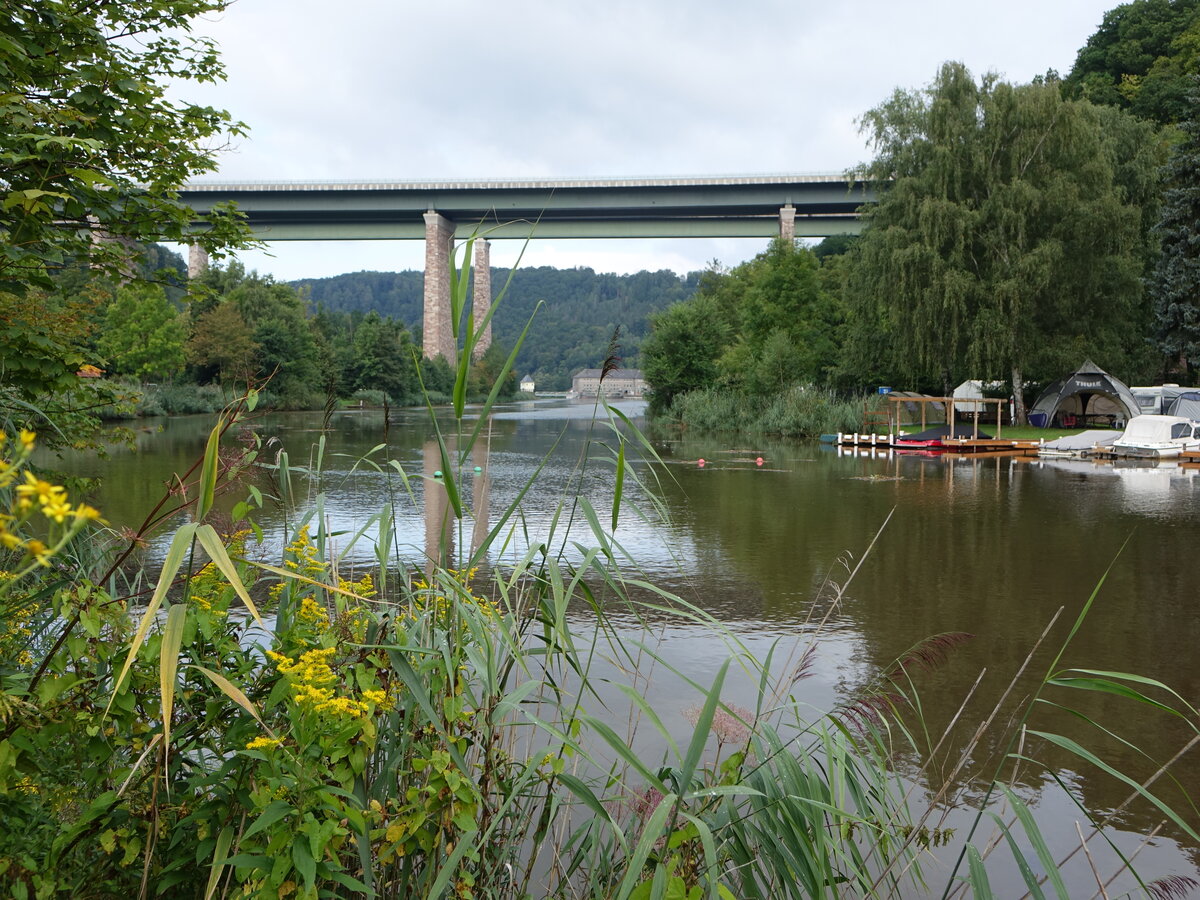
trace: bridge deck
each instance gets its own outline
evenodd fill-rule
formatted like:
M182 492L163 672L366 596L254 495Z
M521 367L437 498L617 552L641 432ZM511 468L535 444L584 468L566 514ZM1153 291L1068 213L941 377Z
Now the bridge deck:
M770 237L779 233L779 209L790 205L796 208L796 235L813 237L859 231L857 209L874 197L868 186L833 174L694 178L581 179L548 181L487 181L194 183L181 190L181 198L201 212L222 201L235 201L257 236L265 240L424 239L424 212L434 210L454 222L460 238L479 228L489 239L537 237L548 238L730 237Z

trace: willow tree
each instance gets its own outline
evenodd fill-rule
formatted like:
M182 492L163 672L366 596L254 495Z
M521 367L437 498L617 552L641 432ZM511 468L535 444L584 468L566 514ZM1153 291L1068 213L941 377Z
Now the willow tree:
M1185 138L1175 149L1168 172L1169 183L1157 232L1161 239L1162 250L1150 282L1150 291L1154 301L1157 345L1166 358L1167 371L1183 369L1190 383L1200 365L1200 77L1196 77L1192 96L1193 116L1181 125Z
M850 298L858 327L888 335L901 369L912 375L940 378L948 390L954 377L1010 377L1022 421L1025 378L1050 376L1088 356L1128 364L1128 348L1141 342L1148 318L1140 279L1147 265L1161 151L1153 126L1116 109L1063 99L1056 83L1013 86L988 74L978 84L962 64L946 63L928 89L898 92L862 119L877 156L858 173L876 183L882 199L865 213L867 227L857 248Z

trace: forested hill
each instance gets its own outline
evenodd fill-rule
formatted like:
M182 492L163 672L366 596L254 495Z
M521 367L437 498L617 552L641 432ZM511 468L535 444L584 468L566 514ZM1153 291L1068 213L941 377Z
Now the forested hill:
M534 322L517 363L518 377L532 372L542 389L565 389L574 370L601 366L615 328L621 327L621 354L626 365L637 366L640 341L649 332L648 316L694 294L702 273L694 272L682 278L669 270L625 275L598 273L589 268L558 269L553 267L518 268L507 293L493 321L493 337L507 348L512 348L539 301L545 301ZM332 312L365 313L374 309L382 315L402 321L416 333L422 325L423 273L418 271L361 272L292 283L309 297L314 311L322 307ZM492 268L493 294L501 291L509 275L509 269Z

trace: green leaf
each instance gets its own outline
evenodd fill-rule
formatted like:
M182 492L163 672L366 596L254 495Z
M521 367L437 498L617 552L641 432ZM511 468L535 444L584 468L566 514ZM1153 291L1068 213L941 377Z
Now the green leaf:
M189 523L178 529L167 552L155 591L148 604L133 638L124 664L114 684L112 695L106 708L107 713L120 689L154 620L156 614L181 565L184 554L188 549L195 535L197 527L195 523Z
M622 495L625 470L625 442L620 439L616 466L611 527L614 532L618 529L619 513Z
M1056 896L1061 900L1071 900L1058 866L1028 806L1007 787L1001 784L1001 789L1008 799L1023 828L1026 835L1032 844L1043 868L1055 890Z
M270 803L246 831L242 838L248 838L269 827L296 810L288 801L276 800Z
M213 860L210 867L210 873L203 900L210 900L218 887L221 875L226 865L225 857L232 842L233 830L231 826L225 826L218 835L213 855Z
M1134 779L1111 766L1070 738L1046 732L1030 730L1029 734L1042 738L1072 753L1126 784L1157 807L1194 841L1200 842L1200 834L1190 825L1171 807Z
M224 422L222 416L210 433L200 473L199 490L195 514L197 522L202 522L213 505L216 483L218 478L219 444Z
M314 886L316 874L316 864L310 849L308 835L298 833L293 836L291 848L291 857L296 870L303 878L305 890L311 892Z
M186 604L178 603L170 607L163 633L159 661L164 760L169 753L171 727L173 714L173 706L179 661L179 656L187 610Z
M979 900L986 900L995 896L991 889L986 870L978 850L972 845L968 845L966 849L969 867L969 876L973 897Z
M216 531L211 525L203 524L196 529L196 538L213 562L221 572L260 626L264 624L255 604L251 598Z

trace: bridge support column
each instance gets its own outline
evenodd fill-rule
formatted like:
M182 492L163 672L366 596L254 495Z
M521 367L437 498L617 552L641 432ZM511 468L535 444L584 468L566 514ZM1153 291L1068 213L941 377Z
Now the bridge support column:
M194 280L200 277L208 270L209 264L209 254L202 246L192 243L189 247L187 268L187 272L189 280Z
M790 244L795 242L795 223L796 209L790 202L779 210L780 230L780 239Z
M491 322L480 332L480 325L487 312L491 302L490 251L490 242L478 238L474 245L473 298L473 314L477 339L474 356L478 358L489 348L492 339Z
M451 365L455 366L456 350L451 323L450 279L449 267L452 263L452 247L454 235L454 224L434 210L429 210L424 215L426 232L425 241L424 305L423 320L423 355L430 360L442 354Z

